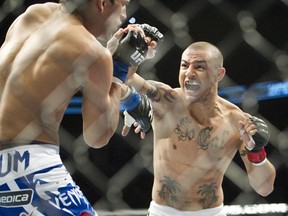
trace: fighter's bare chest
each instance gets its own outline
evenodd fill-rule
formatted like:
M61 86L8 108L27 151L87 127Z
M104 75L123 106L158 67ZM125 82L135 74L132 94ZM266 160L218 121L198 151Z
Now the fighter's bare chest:
M170 118L170 125L167 121L167 129L165 135L171 145L172 149L186 152L190 149L194 150L192 151L199 150L209 152L213 154L221 154L225 148L229 148L233 142L235 138L233 130L230 124L227 120L220 118L216 118L209 122L205 124L201 124L195 119L191 117L187 116L182 116L179 118Z

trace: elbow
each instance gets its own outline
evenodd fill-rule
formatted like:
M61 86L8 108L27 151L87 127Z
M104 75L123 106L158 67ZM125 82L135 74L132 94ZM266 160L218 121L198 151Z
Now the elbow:
M276 171L274 167L274 166L271 165L271 163L266 163L265 167L259 167L259 168L254 170L253 174L250 173L249 178L250 183L253 189L260 195L264 197L266 197L271 194L274 190L274 186L276 175Z
M90 147L96 149L98 149L103 147L107 145L108 143L107 141L103 141L101 140L94 142L84 138L85 143Z
M100 115L96 120L92 121L95 118L92 118L86 117L84 121L83 122L83 138L86 144L92 148L100 148L106 146L109 142L109 141L115 132L117 128L118 120L118 116L112 116L108 113L110 115L104 114Z
M266 181L261 184L255 184L253 185L251 184L254 190L260 195L264 197L266 197L272 193L274 189L274 179L269 179L269 180L267 179Z
M113 130L108 130L110 131L106 131L105 133L100 136L98 135L97 137L97 133L91 134L84 133L83 136L85 143L92 148L99 149L97 148L101 148L107 145L112 136L113 136L114 132Z
M256 192L260 195L264 197L266 197L272 193L274 189L274 186L272 185L268 186L266 186L259 188Z

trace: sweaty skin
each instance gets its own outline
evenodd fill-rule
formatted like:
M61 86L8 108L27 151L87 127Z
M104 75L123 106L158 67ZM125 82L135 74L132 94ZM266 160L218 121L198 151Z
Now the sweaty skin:
M101 1L96 1L87 9L86 13L75 12L74 14L65 13L61 5L56 3L35 4L28 8L26 12L17 18L8 31L5 41L0 50L0 142L18 142L28 143L33 140L55 144L59 144L58 130L65 111L71 98L77 91L81 90L83 94L83 103L82 110L84 139L88 145L97 148L107 144L117 127L119 114L119 106L121 95L121 89L119 85L112 83L112 74L113 70L111 53L99 43L96 37L110 38L121 23L126 17L126 5L130 2L126 0L116 0L113 5L108 1L103 5Z
M222 65L223 61L222 55L216 47L206 42L197 42L188 47L182 54L179 73L179 88L173 88L163 83L150 80L146 81L135 73L128 83L136 88L139 92L144 93L151 99L153 111L153 120L152 124L154 149L153 155L154 173L154 181L152 193L152 199L159 204L172 207L182 211L196 211L220 206L224 200L222 185L224 174L238 150L246 168L250 184L256 192L265 197L272 192L275 178L275 167L268 161L260 167L253 166L246 156L245 145L251 140L245 139L245 144L239 132L239 126L247 133L251 135L256 133L255 127L249 120L250 115L242 111L238 107L217 95L218 83L225 76L225 70Z

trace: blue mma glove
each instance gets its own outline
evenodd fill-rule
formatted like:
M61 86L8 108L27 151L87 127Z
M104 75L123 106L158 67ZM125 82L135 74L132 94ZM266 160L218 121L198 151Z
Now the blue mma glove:
M126 125L130 127L135 122L139 123L141 127L141 131L146 133L147 132L151 129L151 123L153 118L152 115L152 110L151 106L150 101L146 95L140 94L132 87L129 86L128 92L128 96L124 99L121 100L120 109L122 112L124 109L125 123Z

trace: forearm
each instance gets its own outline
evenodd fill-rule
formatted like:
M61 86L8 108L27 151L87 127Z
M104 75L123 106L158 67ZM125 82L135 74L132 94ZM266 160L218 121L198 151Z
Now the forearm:
M126 82L126 84L132 86L140 93L145 94L149 94L149 92L154 91L156 91L156 88L154 84L153 86L153 81L148 81L143 78L139 75L135 73L131 76L129 78Z
M273 165L267 160L264 164L260 166L256 166L252 164L249 165L251 166L249 170L251 170L248 174L250 184L255 191L262 196L267 196L273 191L274 187L274 183L276 175L276 171Z
M241 139L243 140L243 156L244 156L243 160L245 164L249 178L250 183L254 190L259 194L263 196L267 196L272 192L274 188L274 184L276 173L274 166L268 161L266 152L265 147L269 142L270 135L268 127L266 123L261 119L254 116L248 115L248 118L243 121L239 121Z
M104 98L100 99L100 95L98 100L89 100L83 97L82 117L83 115L83 134L85 142L90 146L94 148L99 148L107 144L112 136L115 132L118 124L119 118L119 109L122 89L121 91L121 85L112 83L109 93L109 95Z

